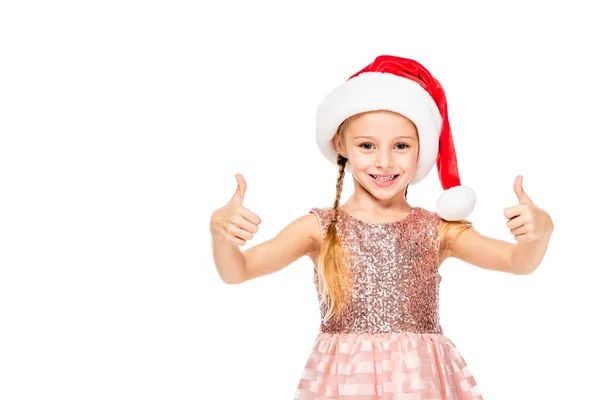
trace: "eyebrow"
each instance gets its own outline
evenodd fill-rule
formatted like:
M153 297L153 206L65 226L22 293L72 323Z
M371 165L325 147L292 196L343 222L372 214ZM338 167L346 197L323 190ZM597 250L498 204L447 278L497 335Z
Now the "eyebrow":
M401 138L408 139L415 139L415 140L417 139L411 136L397 136L393 139L403 139ZM376 139L375 137L371 136L357 136L352 139L358 139L362 138L369 139Z

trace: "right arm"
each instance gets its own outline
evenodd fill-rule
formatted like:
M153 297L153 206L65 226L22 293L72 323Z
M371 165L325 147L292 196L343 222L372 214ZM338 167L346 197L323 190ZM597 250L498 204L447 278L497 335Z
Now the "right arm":
M238 247L223 240L213 234L213 255L217 269L222 280L229 284L238 284L252 279L279 271L303 256L318 248L320 237L320 229L318 221L314 216L307 214L296 219L286 226L273 238L248 249L242 252Z

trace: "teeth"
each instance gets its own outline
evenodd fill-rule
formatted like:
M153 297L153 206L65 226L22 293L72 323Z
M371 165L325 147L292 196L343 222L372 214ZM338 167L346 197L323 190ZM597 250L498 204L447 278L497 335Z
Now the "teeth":
M376 180L381 181L389 181L393 179L394 179L395 175L394 175L384 178L376 176L373 175Z

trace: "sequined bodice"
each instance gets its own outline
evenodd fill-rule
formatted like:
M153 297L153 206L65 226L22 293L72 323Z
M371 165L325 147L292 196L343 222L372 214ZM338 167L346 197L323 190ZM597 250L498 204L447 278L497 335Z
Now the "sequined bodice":
M439 264L439 225L442 220L437 213L415 206L409 215L399 221L384 223L372 223L355 218L344 209L340 209L336 227L344 249L351 260L349 265L353 279L353 292L343 317L332 319L323 324L324 311L321 307L321 331L331 333L408 331L426 333L443 333L439 320L439 285L442 278L438 272ZM332 208L313 208L309 211L318 217L322 239L332 216ZM315 268L314 281L319 300L321 300L317 287L320 277Z

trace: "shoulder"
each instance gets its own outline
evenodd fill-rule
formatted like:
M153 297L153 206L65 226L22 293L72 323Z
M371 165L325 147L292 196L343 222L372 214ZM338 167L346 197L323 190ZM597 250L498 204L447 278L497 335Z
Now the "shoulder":
M436 227L442 241L450 241L456 238L463 232L470 229L473 229L473 225L470 221L463 219L456 221L449 221L442 218L436 211L432 211L421 207L416 207L416 213L420 215L422 220L426 220Z
M458 226L462 225L467 226L472 226L471 222L465 219L460 220L456 221L450 221L446 220L439 215L436 211L432 211L421 207L415 207L415 211L422 216L429 220L433 223L439 226L440 228L448 226Z
M415 213L424 216L433 220L434 220L441 217L435 212L423 207L416 206L414 207L413 208Z
M278 236L284 238L288 238L295 241L295 244L303 243L309 248L308 252L312 251L320 246L320 231L321 231L319 218L315 218L315 215L323 215L318 208L309 209L309 212L298 217L285 226Z
M314 207L309 210L309 214L310 213L314 215L319 219L323 219L331 215L333 211L331 207Z
M437 228L438 232L440 228L444 221L435 211L432 211L422 207L414 207L414 212L417 217L432 227Z
M316 241L320 241L324 236L325 231L329 225L333 212L332 207L312 207L309 211L307 216L312 220L313 224L313 231Z
M441 245L441 247L451 252L454 243L466 233L477 233L471 221L464 219L453 221L449 221L442 218L439 214L435 213L438 226Z
M420 216L419 220L422 221L425 226L430 238L435 241L440 253L439 264L440 264L447 258L452 256L453 246L458 237L462 237L463 232L472 229L472 225L468 220L450 221L444 219L435 211L428 210L424 208L417 207L416 213Z
M314 207L309 210L307 214L302 217L307 220L307 225L311 239L315 243L315 247L320 247L321 241L325 238L325 233L332 217L333 211L332 207Z

